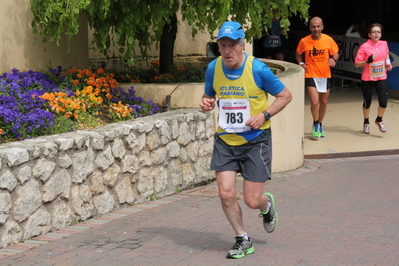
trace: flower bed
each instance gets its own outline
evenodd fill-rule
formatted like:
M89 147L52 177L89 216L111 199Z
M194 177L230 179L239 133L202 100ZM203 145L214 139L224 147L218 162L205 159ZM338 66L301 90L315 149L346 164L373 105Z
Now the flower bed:
M96 70L86 69L82 70L73 68L63 72L61 67L44 72L35 72L31 70L24 72L14 69L9 73L4 73L0 78L0 143L12 140L16 140L97 127L108 123L127 120L142 116L151 115L160 111L160 107L150 99L145 100L141 97L135 97L136 92L134 86L127 88L120 87L118 82L143 83L171 83L180 84L187 83L204 82L206 67L208 62L199 61L200 63L181 62L175 65L173 75L159 74L159 61L153 61L147 69L137 68L126 68L124 72L118 73L105 73L103 67Z
M107 123L126 120L159 112L160 108L150 100L146 102L140 97L136 97L134 87L129 88L128 93L120 87L113 74L106 74L102 68L95 71L88 69L81 70L74 68L64 72L59 66L57 69L51 69L47 72L35 72L31 70L24 72L14 69L9 73L4 73L0 78L0 142L60 133L99 126Z

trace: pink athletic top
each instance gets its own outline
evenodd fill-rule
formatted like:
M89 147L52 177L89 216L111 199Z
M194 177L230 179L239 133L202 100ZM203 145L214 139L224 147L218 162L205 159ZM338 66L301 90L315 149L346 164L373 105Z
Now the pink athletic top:
M368 41L361 45L359 49L355 58L355 63L367 60L370 55L374 54L374 60L371 64L366 64L362 73L362 81L374 81L387 79L386 68L385 64L386 56L390 52L386 41L379 40L377 43L375 43L369 39Z

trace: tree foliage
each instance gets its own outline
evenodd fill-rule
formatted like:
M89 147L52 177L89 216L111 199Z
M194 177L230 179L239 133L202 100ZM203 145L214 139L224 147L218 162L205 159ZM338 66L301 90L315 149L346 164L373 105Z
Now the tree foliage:
M262 21L271 22L273 15L272 10L276 10L277 17L282 18L281 25L286 30L290 28L289 16L298 15L307 21L308 17L309 0L271 0L267 1L247 0L236 1L232 0L93 0L31 0L31 9L33 16L32 22L33 32L43 36L43 41L50 41L58 44L64 33L70 42L73 36L77 34L81 23L81 15L86 16L90 27L94 30L94 43L102 54L107 55L112 44L117 46L121 55L132 63L135 55L134 47L138 46L142 57L146 59L148 50L153 43L159 43L164 32L168 32L169 26L180 8L182 16L192 28L192 36L196 35L199 31L204 32L208 31L210 35L210 41L215 30L226 20L234 20L246 25L246 37L249 41L253 36L260 36Z
M238 1L214 0L202 0L192 1L183 1L182 8L183 18L187 20L189 25L193 26L193 35L199 30L203 31L207 29L211 35L225 20L232 20L237 21L243 24L246 30L246 37L249 41L252 37L261 35L261 29L263 24L270 25L273 18L273 10L276 11L276 16L281 19L281 25L287 33L290 26L289 16L298 15L306 22L308 18L309 0L271 0L267 1L245 0Z

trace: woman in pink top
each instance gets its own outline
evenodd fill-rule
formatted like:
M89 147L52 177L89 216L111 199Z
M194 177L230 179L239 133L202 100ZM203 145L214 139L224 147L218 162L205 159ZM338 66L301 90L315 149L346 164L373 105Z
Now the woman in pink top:
M387 75L386 71L392 70L392 66L389 57L389 49L386 41L380 40L381 34L383 28L381 24L375 23L368 26L368 34L369 40L360 46L355 59L354 67L364 67L362 74L361 88L363 95L363 113L364 117L363 130L364 134L370 134L369 118L373 87L375 87L378 97L379 104L377 117L375 123L379 128L380 131L384 133L387 131L382 119L387 105Z

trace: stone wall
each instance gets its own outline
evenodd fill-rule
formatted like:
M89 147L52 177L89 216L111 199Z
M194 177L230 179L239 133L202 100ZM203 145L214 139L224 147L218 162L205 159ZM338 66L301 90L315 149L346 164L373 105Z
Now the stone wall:
M303 68L298 65L283 61L260 59L272 68L278 70L276 75L292 93L293 99L282 111L271 119L272 123L272 145L273 149L272 172L280 172L289 171L301 167L304 161L304 150L303 146L304 140L304 102L305 90ZM137 83L125 84L119 85L126 90L134 86L137 95L147 101L152 100L157 103L165 102L166 96L170 96L170 106L173 108L191 108L198 107L204 92L204 83L160 84L149 84ZM195 64L204 64L205 58L201 60L199 57L185 58L179 58L181 63L188 62L192 62ZM275 97L269 95L269 105L275 100ZM217 121L218 112L218 108L215 108L215 115Z
M180 190L215 179L214 173L208 169L213 146L214 120L213 112L203 113L196 109L180 109L130 121L115 123L91 130L72 132L5 144L0 144L0 248L55 230L66 227L76 222L100 215L122 206L146 201L152 198L170 195Z

